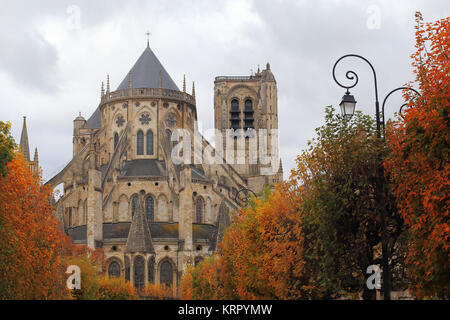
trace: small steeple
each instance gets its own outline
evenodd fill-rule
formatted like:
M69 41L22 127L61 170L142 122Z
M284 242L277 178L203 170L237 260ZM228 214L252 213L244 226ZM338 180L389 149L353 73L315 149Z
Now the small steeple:
M266 70L270 70L270 64L268 61L266 65Z
M26 116L24 116L23 119L23 125L20 142L20 147L23 157L24 155L25 160L29 162L30 160L29 144L28 137L26 122Z
M192 95L195 100L195 83L193 80L192 91Z
M142 204L143 200L143 196L140 196L137 202L136 209L130 227L125 249L125 253L155 253L153 245L149 225L147 219L145 215L143 206Z
M160 88L161 90L162 86L162 72L160 69L159 75L158 88Z
M109 93L110 91L110 82L109 73L107 76L107 83L106 92Z
M102 99L105 93L104 88L104 83L102 80L101 87L101 97Z
M186 77L184 74L183 79L183 92L186 93Z
M34 161L37 165L38 161L38 151L36 146L34 156Z

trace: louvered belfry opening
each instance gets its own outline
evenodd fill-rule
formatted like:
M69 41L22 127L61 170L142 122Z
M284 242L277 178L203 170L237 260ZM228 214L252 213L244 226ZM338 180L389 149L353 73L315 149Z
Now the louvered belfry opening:
M236 130L241 128L240 119L239 101L237 99L233 99L231 102L230 117L230 129L232 129Z

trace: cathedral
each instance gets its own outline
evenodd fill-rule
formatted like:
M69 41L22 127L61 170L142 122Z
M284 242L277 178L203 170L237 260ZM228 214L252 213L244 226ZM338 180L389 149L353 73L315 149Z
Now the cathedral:
M187 93L185 78L180 90L147 43L147 47L116 89L112 92L108 75L105 88L102 83L100 102L87 121L81 114L73 120L73 158L64 168L46 183L54 187L63 184L62 196L55 203L55 213L62 222L65 231L75 244L86 244L90 249L102 248L106 254L108 275L125 278L137 287L150 283L164 284L176 290L183 272L190 265L194 265L214 252L233 216L246 201L241 201L242 194L259 194L266 186L270 187L282 180L282 168L278 153L278 137L273 133L278 129L277 84L268 62L266 68L248 76L217 76L214 82L214 119L216 136L214 146L203 137L197 126L197 109L194 83L191 94ZM262 161L252 153L267 154L272 161ZM210 154L217 161L203 161L202 152ZM173 161L175 154L184 158L183 162ZM258 130L269 133L258 136ZM181 139L177 132L183 132Z

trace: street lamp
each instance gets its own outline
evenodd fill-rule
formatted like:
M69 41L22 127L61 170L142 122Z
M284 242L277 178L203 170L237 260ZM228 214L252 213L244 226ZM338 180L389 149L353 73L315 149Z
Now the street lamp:
M382 106L382 112L380 113L378 94L377 76L375 70L370 62L365 58L359 55L353 54L349 54L341 57L334 63L332 74L335 81L339 86L346 89L346 92L340 104L341 112L344 118L349 120L354 113L356 102L353 96L350 94L349 89L355 87L359 80L358 76L355 72L350 70L346 72L346 79L353 80L353 84L347 85L342 84L336 79L335 70L338 63L345 58L350 57L358 58L366 62L370 67L372 71L374 80L375 100L375 109L377 132L378 138L382 138L381 127L383 131L383 140L384 138L385 122L384 111L385 103L388 97L393 93L400 90L410 90L414 92L419 96L421 95L414 89L407 87L401 87L393 90L384 98ZM384 180L384 172L382 164L382 159L380 154L380 160L377 172L376 183L376 213L380 213L380 221L382 232L381 238L382 246L382 258L383 284L384 300L390 300L390 280L389 257L387 233L386 220L386 206L382 194L386 192L387 185ZM404 104L400 109L400 113L402 108L406 105Z
M342 116L346 119L349 120L351 119L353 115L355 110L356 102L353 95L350 95L350 92L347 90L346 94L344 95L340 104L341 112Z

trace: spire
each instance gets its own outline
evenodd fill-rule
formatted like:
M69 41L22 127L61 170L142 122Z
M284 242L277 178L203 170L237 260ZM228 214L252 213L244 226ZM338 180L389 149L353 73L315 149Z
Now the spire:
M192 95L195 100L195 83L193 80L192 91Z
M186 77L184 74L183 79L183 92L186 93Z
M36 146L34 156L34 162L36 162L37 164L38 160L38 151Z
M20 142L20 147L23 157L24 155L25 160L29 162L30 160L29 144L28 137L26 122L26 116L24 116L23 125Z
M102 80L101 87L101 99L103 97L105 93L104 88L104 83Z
M162 72L160 69L159 74L158 88L162 88Z
M108 74L107 77L107 83L106 92L109 93L110 91L110 79Z
M127 240L125 249L125 253L155 253L150 232L150 229L147 220L145 216L144 209L142 203L142 195L137 202L135 213L132 220Z

